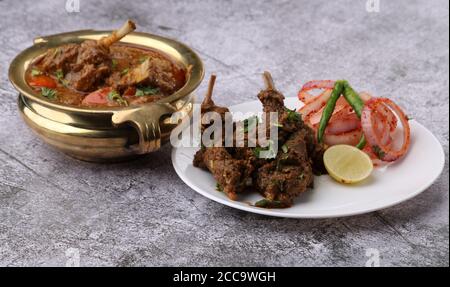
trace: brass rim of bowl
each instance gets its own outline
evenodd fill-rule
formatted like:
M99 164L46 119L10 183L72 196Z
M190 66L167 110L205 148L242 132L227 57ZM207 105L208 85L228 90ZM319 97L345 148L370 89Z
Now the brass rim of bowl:
M204 66L199 56L188 46L176 40L156 35L140 32L135 32L131 33L122 39L120 43L131 44L153 49L169 56L179 63L183 64L185 67L192 66L192 68L185 84L182 88L173 94L158 101L137 106L127 107L91 108L85 108L53 103L42 98L35 93L25 80L25 72L34 59L48 50L48 49L70 43L79 43L85 40L96 40L111 33L112 31L82 30L52 35L43 37L39 37L34 40L34 45L24 50L14 58L10 65L9 72L9 78L14 87L24 96L45 106L61 110L80 113L92 113L96 114L113 113L126 110L136 110L143 106L151 105L156 103L167 104L176 101L193 92L200 84L204 76Z

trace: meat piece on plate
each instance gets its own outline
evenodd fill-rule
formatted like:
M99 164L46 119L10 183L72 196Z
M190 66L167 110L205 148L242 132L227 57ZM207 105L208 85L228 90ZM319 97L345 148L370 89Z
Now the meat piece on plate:
M257 176L257 185L260 192L268 201L275 202L278 206L287 207L292 205L294 198L307 190L313 183L312 163L309 157L305 138L306 134L304 130L300 130L290 136L278 153L276 159L258 169Z
M237 199L237 193L241 192L245 187L245 183L246 179L242 177L245 172L245 162L240 160L234 159L227 151L224 147L212 147L201 150L196 157L194 164L198 167L206 167L212 174L218 184L218 188L226 194L230 199L235 200Z

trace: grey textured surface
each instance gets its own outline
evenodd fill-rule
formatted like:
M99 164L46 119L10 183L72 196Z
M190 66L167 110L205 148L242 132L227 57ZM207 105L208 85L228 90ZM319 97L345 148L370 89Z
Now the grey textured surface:
M121 1L81 1L81 13L68 14L65 10L65 1L14 1L0 0L0 127L0 266L66 265L68 248L79 249L81 265L123 266L208 265L259 266L347 265L363 266L367 260L366 251L370 248L379 249L382 266L398 266L449 265L449 181L448 172L449 124L449 1L381 1L381 12L369 14L365 8L366 1ZM204 60L208 73L217 72L216 97L220 103L230 105L254 99L261 86L260 72L266 69L271 71L279 88L289 96L294 96L301 83L311 79L346 78L361 90L368 90L378 95L391 97L435 134L445 149L446 164L444 173L429 189L415 198L392 208L356 217L325 220L299 220L270 218L234 210L206 199L189 188L176 176L170 161L170 147L133 162L109 165L97 165L73 160L47 147L27 128L18 115L16 104L17 94L7 80L7 71L10 61L38 35L90 28L107 29L117 27L127 18L135 19L140 30L176 38L194 47ZM205 91L205 82L199 90L200 95Z

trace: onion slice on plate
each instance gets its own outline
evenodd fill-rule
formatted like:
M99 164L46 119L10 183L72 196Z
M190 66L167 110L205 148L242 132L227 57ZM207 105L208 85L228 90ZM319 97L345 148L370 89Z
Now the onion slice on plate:
M403 156L408 150L410 143L410 128L407 117L398 105L389 99L385 98L372 98L366 102L362 112L361 121L363 131L367 141L370 146L379 159L383 161L390 162L394 161ZM403 143L400 149L395 149L392 145L392 141L387 139L385 135L390 131L390 126L387 118L379 115L385 115L385 108L389 108L397 115L401 122L403 127ZM382 118L385 120L380 121Z
M337 145L339 144L343 144L355 146L359 141L362 135L362 131L361 129L357 129L355 130L335 135L333 134L325 134L324 137L324 143L329 146Z
M353 112L354 113L339 113L335 115L332 116L325 130L325 133L328 134L338 135L344 133L352 131L359 129L361 129L361 122L357 115Z
M328 89L318 96L303 106L299 111L299 112L302 116L304 121L308 122L311 116L315 113L321 110L326 104L331 95L332 91Z
M307 92L314 89L325 89L330 90L334 88L335 81L329 80L315 80L307 82L303 85L298 94L298 98L303 102L305 103L316 97L316 96L310 94L310 93Z

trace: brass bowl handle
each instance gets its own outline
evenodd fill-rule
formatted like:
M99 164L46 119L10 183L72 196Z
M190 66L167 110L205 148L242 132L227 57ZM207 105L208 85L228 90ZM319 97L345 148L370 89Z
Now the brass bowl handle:
M161 145L161 135L160 118L164 115L171 114L177 110L169 104L155 103L153 104L141 106L135 109L129 109L118 111L113 113L112 120L113 124L117 126L125 124L129 124L137 130L139 137L138 154L144 154L149 153L159 149Z
M39 36L33 39L33 44L47 43L48 42L55 41L59 43L61 39L61 38L70 37L73 32L64 32L66 33L62 33L44 36ZM85 29L87 30L82 30L76 32L78 33L82 33L95 32L94 30L90 29Z

